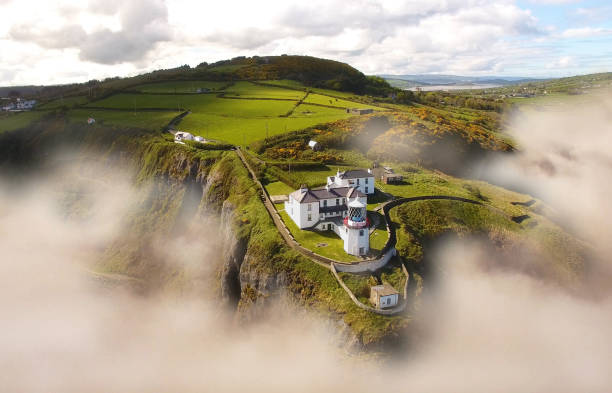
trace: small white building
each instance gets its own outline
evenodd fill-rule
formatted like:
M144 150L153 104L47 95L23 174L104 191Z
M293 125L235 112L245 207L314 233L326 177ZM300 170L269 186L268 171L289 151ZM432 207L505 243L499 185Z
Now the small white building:
M309 148L310 148L314 151L319 151L322 149L321 145L317 142L313 140L310 140L308 144Z
M392 286L387 283L382 283L384 284L371 287L370 300L373 305L377 308L382 309L393 307L398 304L399 297L399 293Z
M194 140L194 136L191 133L179 131L175 133L174 138L176 142L181 142L185 140L193 141Z
M373 194L375 191L375 179L371 169L363 170L365 169L360 169L356 170L350 170L342 172L338 170L336 176L329 176L327 179L327 184L330 188L349 187L357 188L361 192L367 195Z
M285 204L285 211L300 229L311 229L321 231L330 230L335 232L344 242L344 250L351 255L366 255L369 251L369 221L367 217L367 196L355 187L338 187L334 188L327 186L321 189L311 189L303 187L290 194L288 200Z

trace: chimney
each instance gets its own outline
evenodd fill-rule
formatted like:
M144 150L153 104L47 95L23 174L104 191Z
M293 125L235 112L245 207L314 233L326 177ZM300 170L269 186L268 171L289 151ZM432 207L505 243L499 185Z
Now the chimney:
M330 189L329 185L328 183L325 187L325 188L328 192Z
M370 168L368 168L367 172L370 174L372 174L372 169Z
M306 193L308 191L308 187L304 184L303 183L300 187L300 192L302 193Z

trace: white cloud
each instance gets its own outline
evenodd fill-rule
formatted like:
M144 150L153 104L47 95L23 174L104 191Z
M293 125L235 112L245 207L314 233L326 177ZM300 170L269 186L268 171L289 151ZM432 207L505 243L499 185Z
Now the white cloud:
M537 47L532 44L554 35L549 25L543 27L531 11L521 8L512 0L457 0L405 1L361 0L348 3L339 0L285 1L271 0L264 5L255 2L233 1L217 2L213 5L185 0L91 1L87 3L67 0L55 2L0 2L0 11L10 23L0 26L0 42L3 55L0 68L13 70L0 80L0 84L15 84L27 80L31 83L81 82L80 78L59 77L66 67L87 73L87 78L101 78L125 73L144 72L160 67L172 67L184 64L195 65L203 61L213 61L240 55L306 54L345 61L367 73L463 72L476 73L504 72L507 65L520 66L521 55L530 54L529 61L548 62L554 49L544 45ZM43 69L41 63L44 58L47 64L62 64L61 68ZM18 55L10 54L5 58L6 48L19 46ZM33 59L14 66L16 57Z
M612 35L612 29L604 28L582 27L584 28L572 28L564 30L561 34L561 37L566 38L585 38L604 35Z
M551 69L566 68L573 67L577 65L577 62L575 58L571 56L563 56L548 64L547 68Z

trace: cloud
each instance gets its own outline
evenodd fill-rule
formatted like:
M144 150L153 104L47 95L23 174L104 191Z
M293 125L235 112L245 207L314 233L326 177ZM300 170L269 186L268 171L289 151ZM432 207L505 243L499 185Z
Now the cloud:
M584 27L582 28L572 28L564 30L561 34L561 37L566 38L585 38L606 35L612 35L612 29L604 28Z
M9 32L9 37L16 41L31 42L48 49L64 49L75 48L79 50L79 56L81 60L104 64L113 64L138 61L143 59L158 43L170 40L172 35L167 22L168 17L165 3L161 0L140 0L136 1L109 3L105 5L100 2L91 2L90 10L106 14L116 14L119 20L121 29L116 31L105 28L89 33L81 25L69 24L58 29L40 28L24 25L13 26ZM71 9L71 13L77 12Z
M547 65L547 68L554 69L563 68L567 68L576 66L577 63L576 59L570 56L564 56L552 62Z
M348 3L337 0L300 2L296 0L266 2L266 8L256 2L218 1L214 7L185 0L90 1L86 3L63 0L56 4L40 2L32 13L31 3L14 2L3 5L3 13L10 22L0 27L0 37L6 36L8 41L22 45L36 60L25 63L30 73L18 72L14 79L42 83L76 81L59 78L59 72L67 62L60 59L70 56L72 65L88 71L90 79L121 74L113 66L121 65L121 72L135 73L187 64L196 65L203 61L210 62L241 55L307 54L346 62L367 73L428 73L435 72L485 74L494 72L504 74L542 73L552 57L561 57L558 48L566 37L554 33L553 26L544 26L534 13L512 0L469 0L398 1L394 2L361 0ZM63 64L54 69L58 72L46 74L49 64ZM31 80L40 74L39 81Z

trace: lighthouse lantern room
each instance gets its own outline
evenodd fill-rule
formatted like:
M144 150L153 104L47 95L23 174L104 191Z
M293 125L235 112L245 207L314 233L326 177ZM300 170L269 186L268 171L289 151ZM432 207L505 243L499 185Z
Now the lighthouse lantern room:
M348 212L347 217L344 218L344 224L346 237L344 243L344 249L348 254L361 256L369 253L369 222L367 215L366 205L357 199L348 202Z

